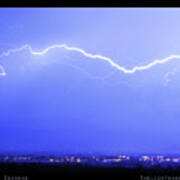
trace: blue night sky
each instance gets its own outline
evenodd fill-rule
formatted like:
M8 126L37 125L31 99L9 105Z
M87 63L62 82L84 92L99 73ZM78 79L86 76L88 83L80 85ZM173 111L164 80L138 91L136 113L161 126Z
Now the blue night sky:
M60 48L55 48L40 56L32 55L27 49L17 52L13 52L6 56L0 55L0 74L4 70L7 76L0 76L0 152L43 152L70 153L163 153L180 153L179 139L180 135L180 80L180 59L174 59L165 63L156 65L148 69L129 74L123 72L112 66L108 62L87 57L81 53ZM65 44L69 46L80 48L89 53L96 54L111 58L118 65L127 69L131 69L136 66L144 66L158 59L163 59L171 55L178 55L180 48L180 9L150 8L77 8L31 8L27 9L23 8L0 8L0 53L7 52L11 49L16 49L28 44L35 51L41 51L55 44Z

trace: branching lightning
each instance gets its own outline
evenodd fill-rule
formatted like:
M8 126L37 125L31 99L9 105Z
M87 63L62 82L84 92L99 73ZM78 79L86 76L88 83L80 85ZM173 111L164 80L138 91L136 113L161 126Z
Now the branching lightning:
M34 51L30 45L25 45L19 48L15 49L11 49L6 52L3 52L0 56L0 58L7 56L11 55L10 54L19 52L24 50L28 50L30 53L30 54L38 56L42 56L48 53L50 50L60 48L64 48L65 50L78 52L87 57L93 59L97 59L102 60L107 62L113 67L120 71L121 71L126 74L132 74L138 71L141 71L149 69L154 66L159 64L163 64L171 60L176 59L180 59L180 55L171 55L162 59L158 59L146 65L138 66L133 67L132 69L128 69L114 62L111 58L98 54L93 54L89 53L84 50L80 48L69 46L65 44L54 44L56 45L49 46L45 49L41 51ZM1 64L0 67L0 74L1 76L5 76L6 74L5 70Z
M180 67L177 67L175 68L171 71L166 73L164 77L164 84L165 86L171 81L170 76L174 76L179 69Z
M0 65L0 76L6 76L6 73L2 65Z

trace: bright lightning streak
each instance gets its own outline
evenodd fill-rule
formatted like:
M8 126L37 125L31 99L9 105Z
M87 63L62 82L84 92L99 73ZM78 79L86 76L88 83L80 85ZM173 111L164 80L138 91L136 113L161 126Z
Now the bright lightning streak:
M131 69L126 69L125 67L121 66L113 61L111 58L103 56L99 54L93 54L89 53L84 50L80 48L69 46L65 44L57 44L50 46L45 49L41 51L33 51L32 47L29 45L25 45L19 48L15 49L10 49L9 51L1 53L0 57L9 56L10 54L22 51L26 49L27 50L33 55L40 55L40 56L44 55L50 51L51 49L62 48L63 48L69 51L73 51L78 52L87 57L92 59L96 59L103 60L107 62L113 67L120 71L121 71L126 74L132 74L138 71L146 70L158 64L163 64L173 59L180 59L180 55L171 55L165 58L160 60L160 59L155 60L152 62L146 65L138 66L136 66ZM0 74L2 76L6 75L4 68L1 66L0 68L2 72Z

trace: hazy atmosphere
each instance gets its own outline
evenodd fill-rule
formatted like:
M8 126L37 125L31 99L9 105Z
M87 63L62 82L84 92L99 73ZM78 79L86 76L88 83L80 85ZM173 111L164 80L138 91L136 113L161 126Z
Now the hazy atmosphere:
M180 9L152 8L73 8L20 8L0 8L0 15L0 136L0 152L45 152L68 153L98 153L103 154L130 153L160 153L167 154L179 153L180 149L179 139L180 135L180 93L180 57L179 53L180 47Z

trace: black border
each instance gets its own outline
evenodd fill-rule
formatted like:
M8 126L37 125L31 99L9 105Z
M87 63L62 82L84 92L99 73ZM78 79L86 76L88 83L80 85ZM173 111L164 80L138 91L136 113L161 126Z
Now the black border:
M0 0L0 7L180 7L180 1L178 0L133 0Z

